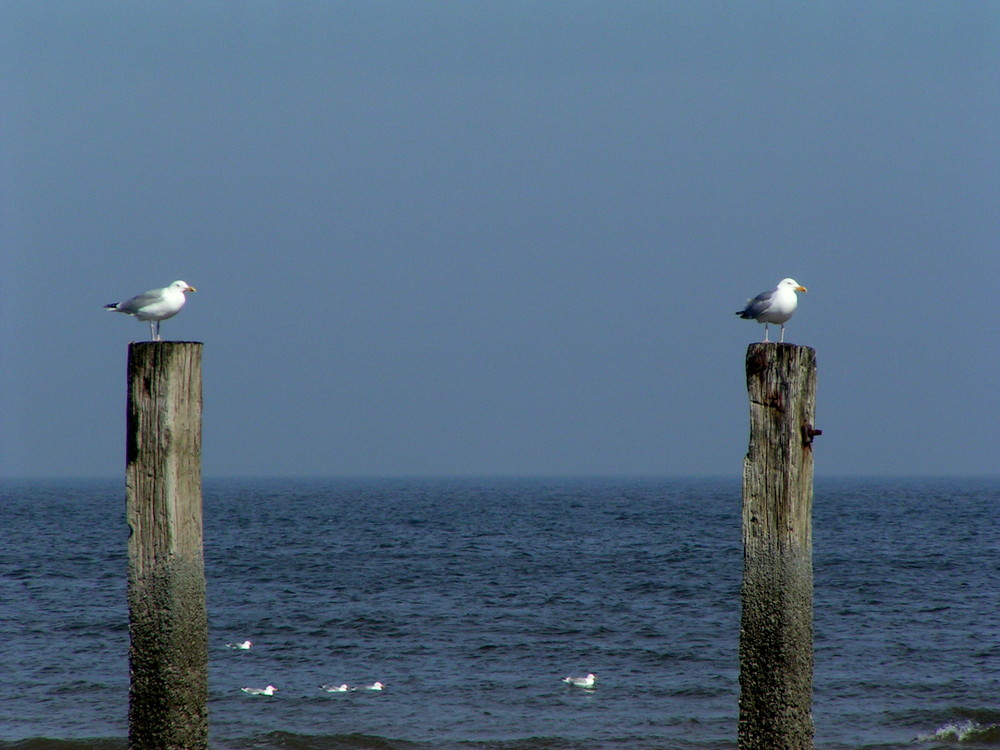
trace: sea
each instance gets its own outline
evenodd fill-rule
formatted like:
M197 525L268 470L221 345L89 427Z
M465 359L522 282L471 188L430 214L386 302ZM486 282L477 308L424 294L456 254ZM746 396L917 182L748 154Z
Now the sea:
M729 750L737 748L741 560L741 482L736 479L455 479L205 480L203 489L210 669L209 725L212 750ZM931 750L937 748L1000 748L1000 478L816 479L814 500L815 746L824 750ZM124 481L4 481L0 494L0 750L125 750L128 727L128 631ZM570 686L563 677L596 674L592 690ZM274 696L248 695L241 687L277 687ZM360 689L328 694L320 685L343 683ZM227 648L249 638L250 650ZM363 689L377 680L382 691Z

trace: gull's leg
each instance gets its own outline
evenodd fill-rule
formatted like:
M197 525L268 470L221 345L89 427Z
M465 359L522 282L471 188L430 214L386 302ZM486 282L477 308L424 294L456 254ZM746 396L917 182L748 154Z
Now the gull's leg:
M156 334L154 326L154 321L150 320L149 322L150 328L151 341L155 341L156 339Z
M767 343L769 342L768 335L768 325L769 324L765 323L765 335L764 342L762 343Z
M780 341L779 343L783 343L784 337L784 325L782 322L781 326Z

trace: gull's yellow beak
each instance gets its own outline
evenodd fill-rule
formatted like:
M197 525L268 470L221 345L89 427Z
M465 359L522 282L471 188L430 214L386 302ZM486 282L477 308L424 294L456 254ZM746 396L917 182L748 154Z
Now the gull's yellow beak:
M186 290L187 291L194 292L198 291L192 286L188 286Z
M806 287L800 285L796 287L796 291L806 292L808 291Z

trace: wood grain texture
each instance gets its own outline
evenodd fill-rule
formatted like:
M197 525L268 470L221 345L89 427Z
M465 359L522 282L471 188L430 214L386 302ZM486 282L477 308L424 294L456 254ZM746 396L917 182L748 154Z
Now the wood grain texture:
M787 344L761 343L749 346L745 364L750 407L750 441L743 472L743 524L744 560L740 646L740 693L739 746L742 750L802 750L813 747L814 729L812 715L813 643L812 499L814 418L816 386L816 358L814 349Z
M202 529L201 461L201 423L202 409L201 364L202 344L194 342L138 342L129 346L127 422L126 517L131 531L128 546L128 599L130 619L130 673L129 750L207 748L207 624Z

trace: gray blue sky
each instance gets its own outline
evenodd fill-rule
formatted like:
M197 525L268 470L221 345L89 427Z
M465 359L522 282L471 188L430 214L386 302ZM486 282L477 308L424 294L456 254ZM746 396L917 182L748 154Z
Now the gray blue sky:
M763 328L732 315L751 296L789 275L808 287L786 338L818 349L817 475L998 473L997 307L1000 280L1000 2L549 2L91 2L0 3L0 314L2 394L1 471L6 476L115 476L124 469L125 361L128 341L148 338L148 326L100 307L180 278L199 288L179 316L162 324L165 338L204 341L204 471L206 475L612 474L740 475L749 430L743 354Z

